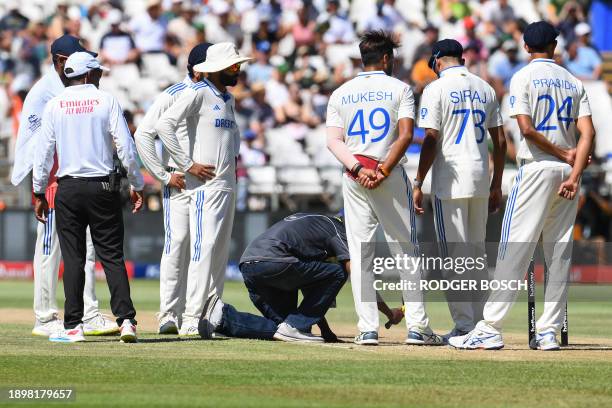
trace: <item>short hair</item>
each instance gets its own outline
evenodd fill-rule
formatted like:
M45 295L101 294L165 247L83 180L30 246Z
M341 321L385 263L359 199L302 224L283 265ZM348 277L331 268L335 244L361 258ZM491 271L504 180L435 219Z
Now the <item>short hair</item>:
M384 55L393 55L394 50L400 47L399 42L394 39L391 33L386 32L382 30L378 30L374 31L368 31L363 34L360 40L359 47L362 61L365 66L375 64L380 62Z

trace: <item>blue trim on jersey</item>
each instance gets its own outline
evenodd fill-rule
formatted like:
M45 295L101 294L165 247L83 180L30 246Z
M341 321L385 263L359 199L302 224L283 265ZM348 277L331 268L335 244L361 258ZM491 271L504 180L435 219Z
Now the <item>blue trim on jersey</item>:
M53 227L52 223L53 223L54 209L49 209L47 220L45 224L43 236L43 255L50 255L51 251L52 237Z
M539 58L531 60L531 63L536 62L543 62L556 63L554 59Z
M361 72L357 74L357 76L361 76L378 75L385 75L387 74L383 71L364 71L366 72Z
M437 233L439 241L439 248L441 252L442 257L448 257L448 250L446 236L445 232L443 212L442 203L440 199L436 196L434 196L434 207L436 218Z
M225 102L227 102L231 97L232 96L228 93L222 93L216 88L214 84L212 84L209 80L205 79L204 78L203 82L206 82L213 93L216 96L220 98Z
M512 188L511 193L508 199L506 207L502 224L502 234L500 240L500 245L498 251L498 259L503 260L505 256L511 225L515 203L518 196L518 192L520 187L520 181L522 180L523 172L523 168L521 167L515 179L515 183Z
M402 174L406 187L407 193L408 205L410 213L410 225L411 223L410 232L410 238L412 245L413 243L414 256L418 256L419 249L417 233L416 226L416 214L413 200L413 196L412 192L411 185L408 180L408 177L403 167L401 167Z
M198 90L209 86L208 84L202 81L199 81L190 86L190 88L194 90Z
M181 82L171 86L165 90L165 92L171 95L173 95L182 90L186 88L188 86L183 82Z
M205 195L205 191L198 191L196 194L196 238L194 246L192 261L199 262L201 255L201 250L203 234L203 227L202 222L203 214L203 210Z
M172 236L171 235L171 227L170 223L171 219L170 204L170 198L171 192L169 187L165 185L163 192L164 221L165 237L164 253L169 254L170 252Z
M451 69L458 68L462 68L467 70L468 69L464 66L460 65L458 65L454 66L448 67L439 72L440 77L447 71Z

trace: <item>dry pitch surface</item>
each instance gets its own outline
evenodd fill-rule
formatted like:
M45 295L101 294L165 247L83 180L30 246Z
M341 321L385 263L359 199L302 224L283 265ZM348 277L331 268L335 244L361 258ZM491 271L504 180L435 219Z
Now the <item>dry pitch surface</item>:
M381 345L377 347L359 347L350 343L355 330L350 288L344 288L338 299L338 308L331 310L328 317L333 328L346 343L317 345L307 345L234 339L210 341L184 340L155 334L158 287L156 282L134 282L133 297L138 310L140 343L133 345L119 344L116 337L91 338L91 342L77 345L55 344L30 336L32 318L31 309L31 282L0 282L0 388L13 386L48 387L72 386L76 388L77 400L72 406L108 406L120 401L127 405L168 406L350 406L368 407L397 406L568 406L612 406L612 303L583 302L570 305L570 346L559 352L546 353L529 350L526 343L525 303L517 305L508 319L505 349L497 352L455 350L447 347L419 347L402 345L406 331L403 324L381 332ZM240 309L253 312L241 283L228 283L224 297ZM431 303L428 307L434 327L442 333L451 326L445 304ZM102 307L108 308L108 290L100 283L98 290Z

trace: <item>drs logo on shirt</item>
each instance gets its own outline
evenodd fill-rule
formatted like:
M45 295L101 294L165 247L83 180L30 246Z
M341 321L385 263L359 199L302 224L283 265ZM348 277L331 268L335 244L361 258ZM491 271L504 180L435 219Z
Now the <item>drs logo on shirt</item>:
M377 108L372 110L369 114L364 113L364 109L359 109L351 120L348 130L347 136L360 136L362 145L366 143L366 136L370 134L371 130L374 133L379 133L375 136L371 136L370 142L373 143L379 142L385 138L389 132L391 125L391 119L388 111L383 108ZM368 125L366 128L365 120L365 116L368 116Z
M236 127L236 125L234 121L233 120L225 119L215 119L215 127L220 128L225 128L232 129Z

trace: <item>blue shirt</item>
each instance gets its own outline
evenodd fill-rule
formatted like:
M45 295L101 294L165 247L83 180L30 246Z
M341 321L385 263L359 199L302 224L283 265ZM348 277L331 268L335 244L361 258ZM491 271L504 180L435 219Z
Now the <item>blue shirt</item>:
M580 46L577 51L577 57L573 60L569 60L566 62L566 66L569 71L576 76L581 77L593 77L593 72L602 62L601 58L593 48L586 46Z

